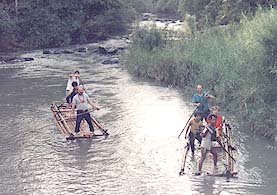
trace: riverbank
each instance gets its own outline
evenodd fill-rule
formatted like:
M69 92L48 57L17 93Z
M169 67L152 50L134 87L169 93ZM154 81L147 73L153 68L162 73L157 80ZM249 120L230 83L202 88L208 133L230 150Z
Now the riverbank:
M277 59L277 26L275 21L277 20L277 9L273 9L266 11L260 10L253 18L246 18L237 25L231 25L226 28L209 29L202 32L195 32L192 36L187 37L180 41L174 42L163 41L163 37L157 30L153 29L149 31L138 31L134 37L134 41L128 53L125 57L125 62L127 67L130 72L138 76L145 77L158 80L172 86L190 89L200 82L213 94L217 96L216 104L221 105L225 110L234 114L244 123L256 133L273 139L276 135L277 124L275 120L277 116L276 106L277 104L276 95Z
M96 42L83 45L72 45L67 47L59 48L50 48L40 49L28 51L6 52L0 52L0 64L14 64L23 62L36 61L36 56L29 56L31 55L26 56L23 54L27 53L31 53L35 52L41 53L44 57L51 56L55 56L75 54L79 55L90 54L94 54L103 56L105 58L101 64L119 64L119 59L122 53L123 53L127 50L129 41L129 35L123 35L121 36L114 36L108 40L104 40Z

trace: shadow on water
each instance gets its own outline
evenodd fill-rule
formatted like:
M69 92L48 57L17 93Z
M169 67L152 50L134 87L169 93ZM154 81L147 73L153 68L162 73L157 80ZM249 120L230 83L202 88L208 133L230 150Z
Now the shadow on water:
M1 113L0 134L1 138L0 147L0 182L1 194L123 194L170 194L174 195L189 194L272 194L276 189L276 183L277 175L274 171L276 163L276 144L268 142L259 138L254 138L245 131L235 128L233 132L235 140L238 144L238 160L239 178L228 181L224 178L204 177L196 177L189 173L181 177L178 176L182 158L183 144L176 138L193 109L183 98L181 93L175 89L163 87L158 84L132 78L121 65L104 65L100 63L105 57L89 51L83 54L51 55L43 55L40 51L24 54L24 56L34 57L35 61L16 64L0 64L1 95L0 99ZM103 107L100 111L93 112L94 116L99 119L110 132L110 136L106 139L66 141L52 123L52 115L50 111L50 106L53 101L62 101L65 94L65 86L68 73L79 69L86 88L92 100ZM122 44L118 39L102 44ZM49 127L42 129L38 128L49 124ZM191 162L191 173L195 165Z

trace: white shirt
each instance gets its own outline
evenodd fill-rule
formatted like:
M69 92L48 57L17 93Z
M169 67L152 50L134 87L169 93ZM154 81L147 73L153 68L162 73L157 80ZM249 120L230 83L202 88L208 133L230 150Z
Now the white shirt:
M80 82L79 79L80 78L77 78L74 76L70 77L69 77L66 88L66 91L72 91L73 89L72 84L75 80L78 84L78 87Z
M206 133L207 132L206 136L202 138L201 145L201 147L207 150L211 150L212 144L211 136L211 132L207 129L207 126L203 131L202 133Z
M80 100L79 94L77 94L73 97L72 104L73 102L76 106L77 111L78 110L82 110L84 111L89 109L89 103L88 105L89 96L87 94L83 93L83 95L82 95L84 100L83 104Z

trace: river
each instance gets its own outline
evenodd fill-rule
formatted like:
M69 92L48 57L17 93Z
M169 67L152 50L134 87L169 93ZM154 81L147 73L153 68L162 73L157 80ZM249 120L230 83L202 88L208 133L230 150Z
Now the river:
M106 57L90 51L98 44L88 44L88 52L62 55L45 55L40 51L25 52L22 57L34 57L34 61L0 65L0 88L1 92L0 103L1 109L0 138L0 194L22 195L29 194L88 194L151 195L211 194L238 194L242 195L257 194L269 195L276 194L277 173L275 172L277 157L276 152L277 144L252 135L245 129L235 125L233 132L234 138L238 152L237 156L238 178L232 179L204 176L195 176L189 174L178 176L182 160L183 144L176 138L193 110L188 101L180 90L164 87L157 83L147 81L130 76L121 64L107 65L100 64ZM78 69L81 73L82 79L89 95L102 109L92 113L109 130L110 136L106 139L66 141L54 125L50 106L53 101L63 101L65 94L65 89L67 74ZM105 45L117 45L124 44L122 40L110 40L100 44ZM39 128L48 125L44 128Z

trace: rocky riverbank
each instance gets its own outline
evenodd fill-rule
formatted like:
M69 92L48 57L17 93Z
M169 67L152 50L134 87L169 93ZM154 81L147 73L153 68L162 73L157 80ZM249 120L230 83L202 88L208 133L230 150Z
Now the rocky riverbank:
M125 52L128 47L129 40L128 36L125 36L121 37L116 37L107 41L104 41L96 43L88 44L77 47L73 47L54 49L46 49L40 50L43 55L62 55L82 53L94 53L103 56L103 59L102 64L118 64L119 62L119 58L122 53ZM23 62L36 60L35 57L23 57L22 58L21 53L4 53L0 54L0 64L13 63Z

